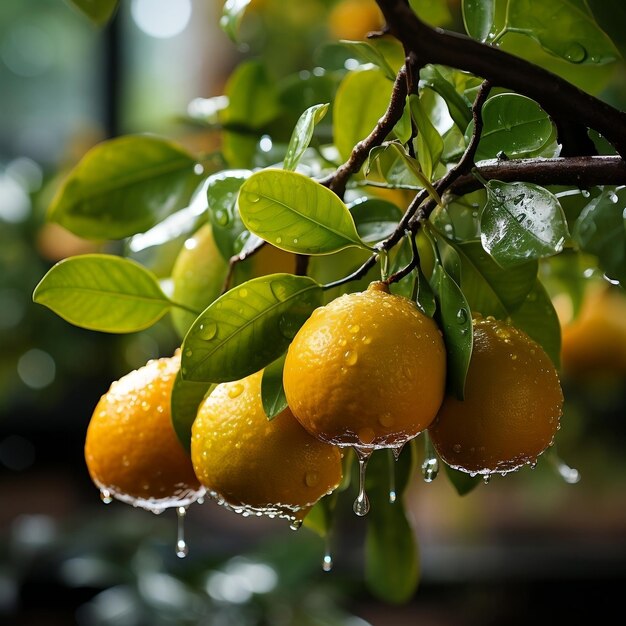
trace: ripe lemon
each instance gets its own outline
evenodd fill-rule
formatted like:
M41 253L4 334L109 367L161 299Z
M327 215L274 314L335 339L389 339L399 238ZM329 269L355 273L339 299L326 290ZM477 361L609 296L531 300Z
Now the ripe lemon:
M563 395L555 367L541 347L521 331L503 322L490 318L474 317L474 344L465 387L465 398L462 402L454 397L446 397L434 423L430 426L429 431L435 448L444 461L453 468L470 473L489 474L495 472L509 472L525 464L534 463L539 455L549 446L558 429L563 403Z
M85 446L86 463L93 482L100 488L105 501L110 497L157 512L169 507L188 505L205 493L194 474L190 459L177 438L171 423L170 401L172 386L180 365L179 355L151 361L112 384L108 392L103 395L96 407L88 427Z
M329 15L328 20L328 24L331 35L337 39L357 40L365 38L369 32L379 30L384 26L384 19L374 0L343 0L334 6Z
M324 495L337 487L342 477L341 454L337 448L319 441L307 433L287 408L270 422L263 411L261 396L262 371L241 380L218 385L201 405L192 427L191 454L196 475L212 496L219 502L245 515L254 514L284 517L293 521L301 519L312 505Z
M341 446L355 446L368 449L399 446L429 426L440 407L444 394L446 372L444 343L436 323L421 312L414 302L404 297L391 294L383 283L372 283L366 291L344 295L317 309L296 334L286 357L283 380L287 401L294 415L309 432L322 440Z

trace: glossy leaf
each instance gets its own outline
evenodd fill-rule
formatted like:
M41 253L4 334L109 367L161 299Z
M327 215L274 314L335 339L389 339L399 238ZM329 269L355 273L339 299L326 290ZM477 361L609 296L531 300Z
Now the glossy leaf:
M35 302L46 306L68 322L87 329L113 333L128 333L148 328L161 318L169 309L171 304L161 289L154 275L134 261L111 255L89 254L65 259L51 268L36 287L33 296Z
M179 440L186 450L190 452L191 436L191 428L197 414L199 407L203 400L213 389L214 385L210 383L183 380L179 371L173 384L170 405L171 403L171 412L172 424Z
M369 135L385 112L389 102L393 84L380 69L369 69L352 72L346 75L337 91L333 109L333 134L336 146L342 159L347 160L356 144Z
M569 235L566 219L558 200L552 193L540 186L528 183L508 183L492 180L487 183L487 201L480 218L482 246L503 267L507 267L531 260L553 255L562 251L565 242Z
M432 26L441 26L448 25L452 18L447 2L440 0L409 0L409 5L422 20Z
M357 231L362 240L367 243L376 243L382 240L388 236L393 232L402 216L400 209L394 204L388 201L377 198L362 198L349 204L348 208L355 222Z
M435 314L436 310L436 302L434 294L426 278L421 269L419 269L417 280L418 281L416 299L417 303L420 308L427 316L432 318Z
M574 64L597 64L606 63L619 58L619 54L610 39L598 25L585 0L551 0L547 3L543 0L509 0L507 15L508 21L507 26L511 31L524 33L537 41L545 50Z
M551 300L541 282L537 280L534 287L521 307L511 315L511 323L525 332L534 340L542 346L557 368L560 364L561 334L561 329L559 320Z
M283 411L287 406L287 402L283 386L283 370L286 355L283 355L264 369L262 377L261 394L262 403L264 411L269 420L271 420Z
M459 399L463 399L465 382L472 351L473 332L471 312L468 302L457 284L444 269L441 265L435 264L431 284L438 297L441 324L447 352L447 361L448 383L451 390Z
M420 79L424 86L428 87L437 93L443 98L447 105L451 116L458 128L465 132L469 124L472 120L472 107L471 103L465 96L458 92L452 80L454 75L452 70L434 65L426 65L420 72Z
M322 290L319 284L309 277L299 277L287 274L273 274L251 280L227 292L210 305L197 319L186 335L182 350L182 374L184 379L209 382L222 382L236 380L256 372L268 365L284 352L300 327L322 300Z
M402 500L402 496L410 478L415 473L415 461L414 446L407 445L396 463L388 449L374 452L369 462L366 484L366 489L372 507L367 518L367 531L365 547L366 555L365 575L367 584L372 593L386 602L395 603L406 602L413 594L418 585L420 573L418 551L414 533L407 519ZM393 480L397 497L395 503L390 503L389 498L391 480L390 471L394 474Z
M233 41L237 41L238 35L239 25L251 0L225 0L223 8L222 15L220 19L220 25L222 29Z
M99 26L102 26L110 20L118 7L119 0L67 0L94 23Z
M495 0L463 0L462 5L462 11L465 28L469 36L479 41L484 42L488 39L494 24L495 10Z
M622 286L626 286L626 232L625 227L626 205L626 187L616 188L606 188L598 197L593 199L583 210L576 221L573 231L573 237L581 249L598 257L601 267L609 278L619 281Z
M369 154L365 172L367 179L388 184L392 188L418 190L423 188L423 180L416 175L416 171L419 172L419 163L407 154L403 147L396 142L388 142L372 149ZM412 167L408 167L406 157L410 158Z
M476 156L476 161L495 158L502 152L510 159L538 156L544 147L551 143L555 129L547 113L533 100L521 95L505 93L497 95L487 100L483 108L482 114L484 125ZM474 129L471 123L466 134L468 139Z
M356 59L365 63L371 63L377 66L389 80L394 81L396 77L396 72L389 64L379 47L372 42L368 41L350 41L344 40L340 43L345 46Z
M351 246L366 247L360 239L352 218L346 206L332 191L306 176L299 173L268 169L253 174L241 187L238 204L242 221L250 231L277 247L287 251L303 254L328 254Z
M303 112L296 125L292 134L283 163L284 170L295 170L302 156L309 145L312 138L315 127L325 116L329 108L329 104L317 104L307 109Z
M422 171L428 180L432 181L433 175L441 157L443 150L443 141L439 133L429 118L419 98L414 95L410 95L410 102L411 113L418 129L417 142L417 154L419 163Z
M460 496L466 495L475 489L480 483L483 477L479 476L471 476L467 473L456 470L444 463L446 474L450 482Z
M69 175L54 199L50 208L49 219L60 224L78 236L94 239L118 239L146 231L175 211L186 206L194 189L199 183L202 169L193 157L174 144L158 138L149 136L127 136L101 143L88 152Z
M242 235L246 230L240 217L237 206L238 194L242 184L253 173L249 170L225 170L209 177L207 181L207 198L212 231L215 242L223 258L228 260L235 254L240 253L242 242Z

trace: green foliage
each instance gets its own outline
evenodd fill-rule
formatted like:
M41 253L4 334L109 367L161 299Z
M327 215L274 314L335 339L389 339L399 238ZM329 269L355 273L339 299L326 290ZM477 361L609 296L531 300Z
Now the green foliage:
M172 389L171 402L170 400L172 424L179 440L188 452L190 451L191 439L191 428L196 416L199 407L203 400L212 390L216 386L210 383L190 381L184 380L179 372L176 377Z
M66 0L91 20L95 25L102 26L108 22L115 12L119 4L119 0Z
M263 373L261 391L261 396L263 408L267 417L271 420L283 411L287 406L287 402L283 386L283 374L285 355L283 355L264 369Z
M232 40L236 41L238 37L238 32L240 23L251 0L226 0L223 7L222 16L220 20L220 26Z
M305 110L299 119L295 127L287 149L283 165L285 170L295 170L300 160L311 141L315 126L323 119L329 108L329 104L320 104L312 106Z

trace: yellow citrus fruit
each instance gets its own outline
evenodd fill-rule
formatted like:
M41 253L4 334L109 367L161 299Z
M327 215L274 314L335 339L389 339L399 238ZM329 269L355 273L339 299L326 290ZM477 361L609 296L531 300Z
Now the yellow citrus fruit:
M222 256L214 240L210 224L204 224L194 235L187 239L176 260L172 272L173 291L172 296L173 301L197 311L201 312L220 295L228 272L228 263ZM293 272L295 267L295 256L267 244L257 253L237 266L231 284L237 284L254 277L280 272ZM195 319L194 314L179 308L173 308L172 319L175 327L182 338Z
M415 436L432 422L442 402L446 378L445 349L439 329L433 320L424 315L412 301L404 297L391 294L383 283L372 283L366 291L344 295L316 310L300 329L289 348L285 363L283 379L287 401L294 415L309 432L322 440L341 446L351 445L366 448L395 447Z
M171 422L170 401L172 387L180 365L179 355L151 361L112 384L108 392L103 395L96 407L88 427L85 446L86 463L93 482L100 488L105 501L110 497L156 512L169 507L189 505L204 493L194 473L190 459L177 438Z
M562 346L561 359L563 373L574 379L584 379L588 377L611 376L626 376L626 298L620 290L601 285L595 285L586 291L580 313L575 319L566 320L562 299L555 299L555 306L562 322Z
M503 322L490 318L474 317L474 344L465 387L465 399L461 401L451 396L446 397L436 419L429 429L433 444L443 460L452 467L466 472L483 474L512 471L525 464L534 463L539 455L549 446L558 429L563 403L563 396L556 369L543 349L523 332Z
M365 38L369 32L379 30L384 26L384 19L374 0L344 0L334 6L329 15L328 22L330 32L333 37L339 39L357 40Z
M200 481L217 501L245 515L263 514L297 520L302 519L310 507L324 495L337 487L342 477L341 454L336 447L321 442L307 433L287 408L270 422L264 412L261 399L262 371L241 380L218 385L201 405L192 427L191 453L194 469Z

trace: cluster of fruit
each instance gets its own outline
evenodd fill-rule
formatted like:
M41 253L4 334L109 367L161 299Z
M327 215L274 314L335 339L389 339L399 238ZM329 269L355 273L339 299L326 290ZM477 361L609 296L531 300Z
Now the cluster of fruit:
M552 442L559 427L563 398L557 372L543 349L524 333L502 321L474 316L474 341L463 401L446 394L446 349L438 325L406 297L390 293L387 284L375 281L365 291L343 295L314 311L292 340L284 363L283 381L288 407L271 421L266 418L261 401L262 372L216 386L200 405L192 430L190 459L171 425L170 400L173 384L180 367L180 355L153 361L115 382L97 405L88 429L85 452L90 475L106 499L115 498L158 512L168 507L184 507L207 493L219 503L241 514L288 518L296 527L320 498L337 488L342 478L342 448L353 447L360 462L361 489L353 510L361 516L369 510L363 482L367 460L376 449L391 448L398 454L405 443L427 429L439 456L453 468L475 475L505 474L533 462Z

